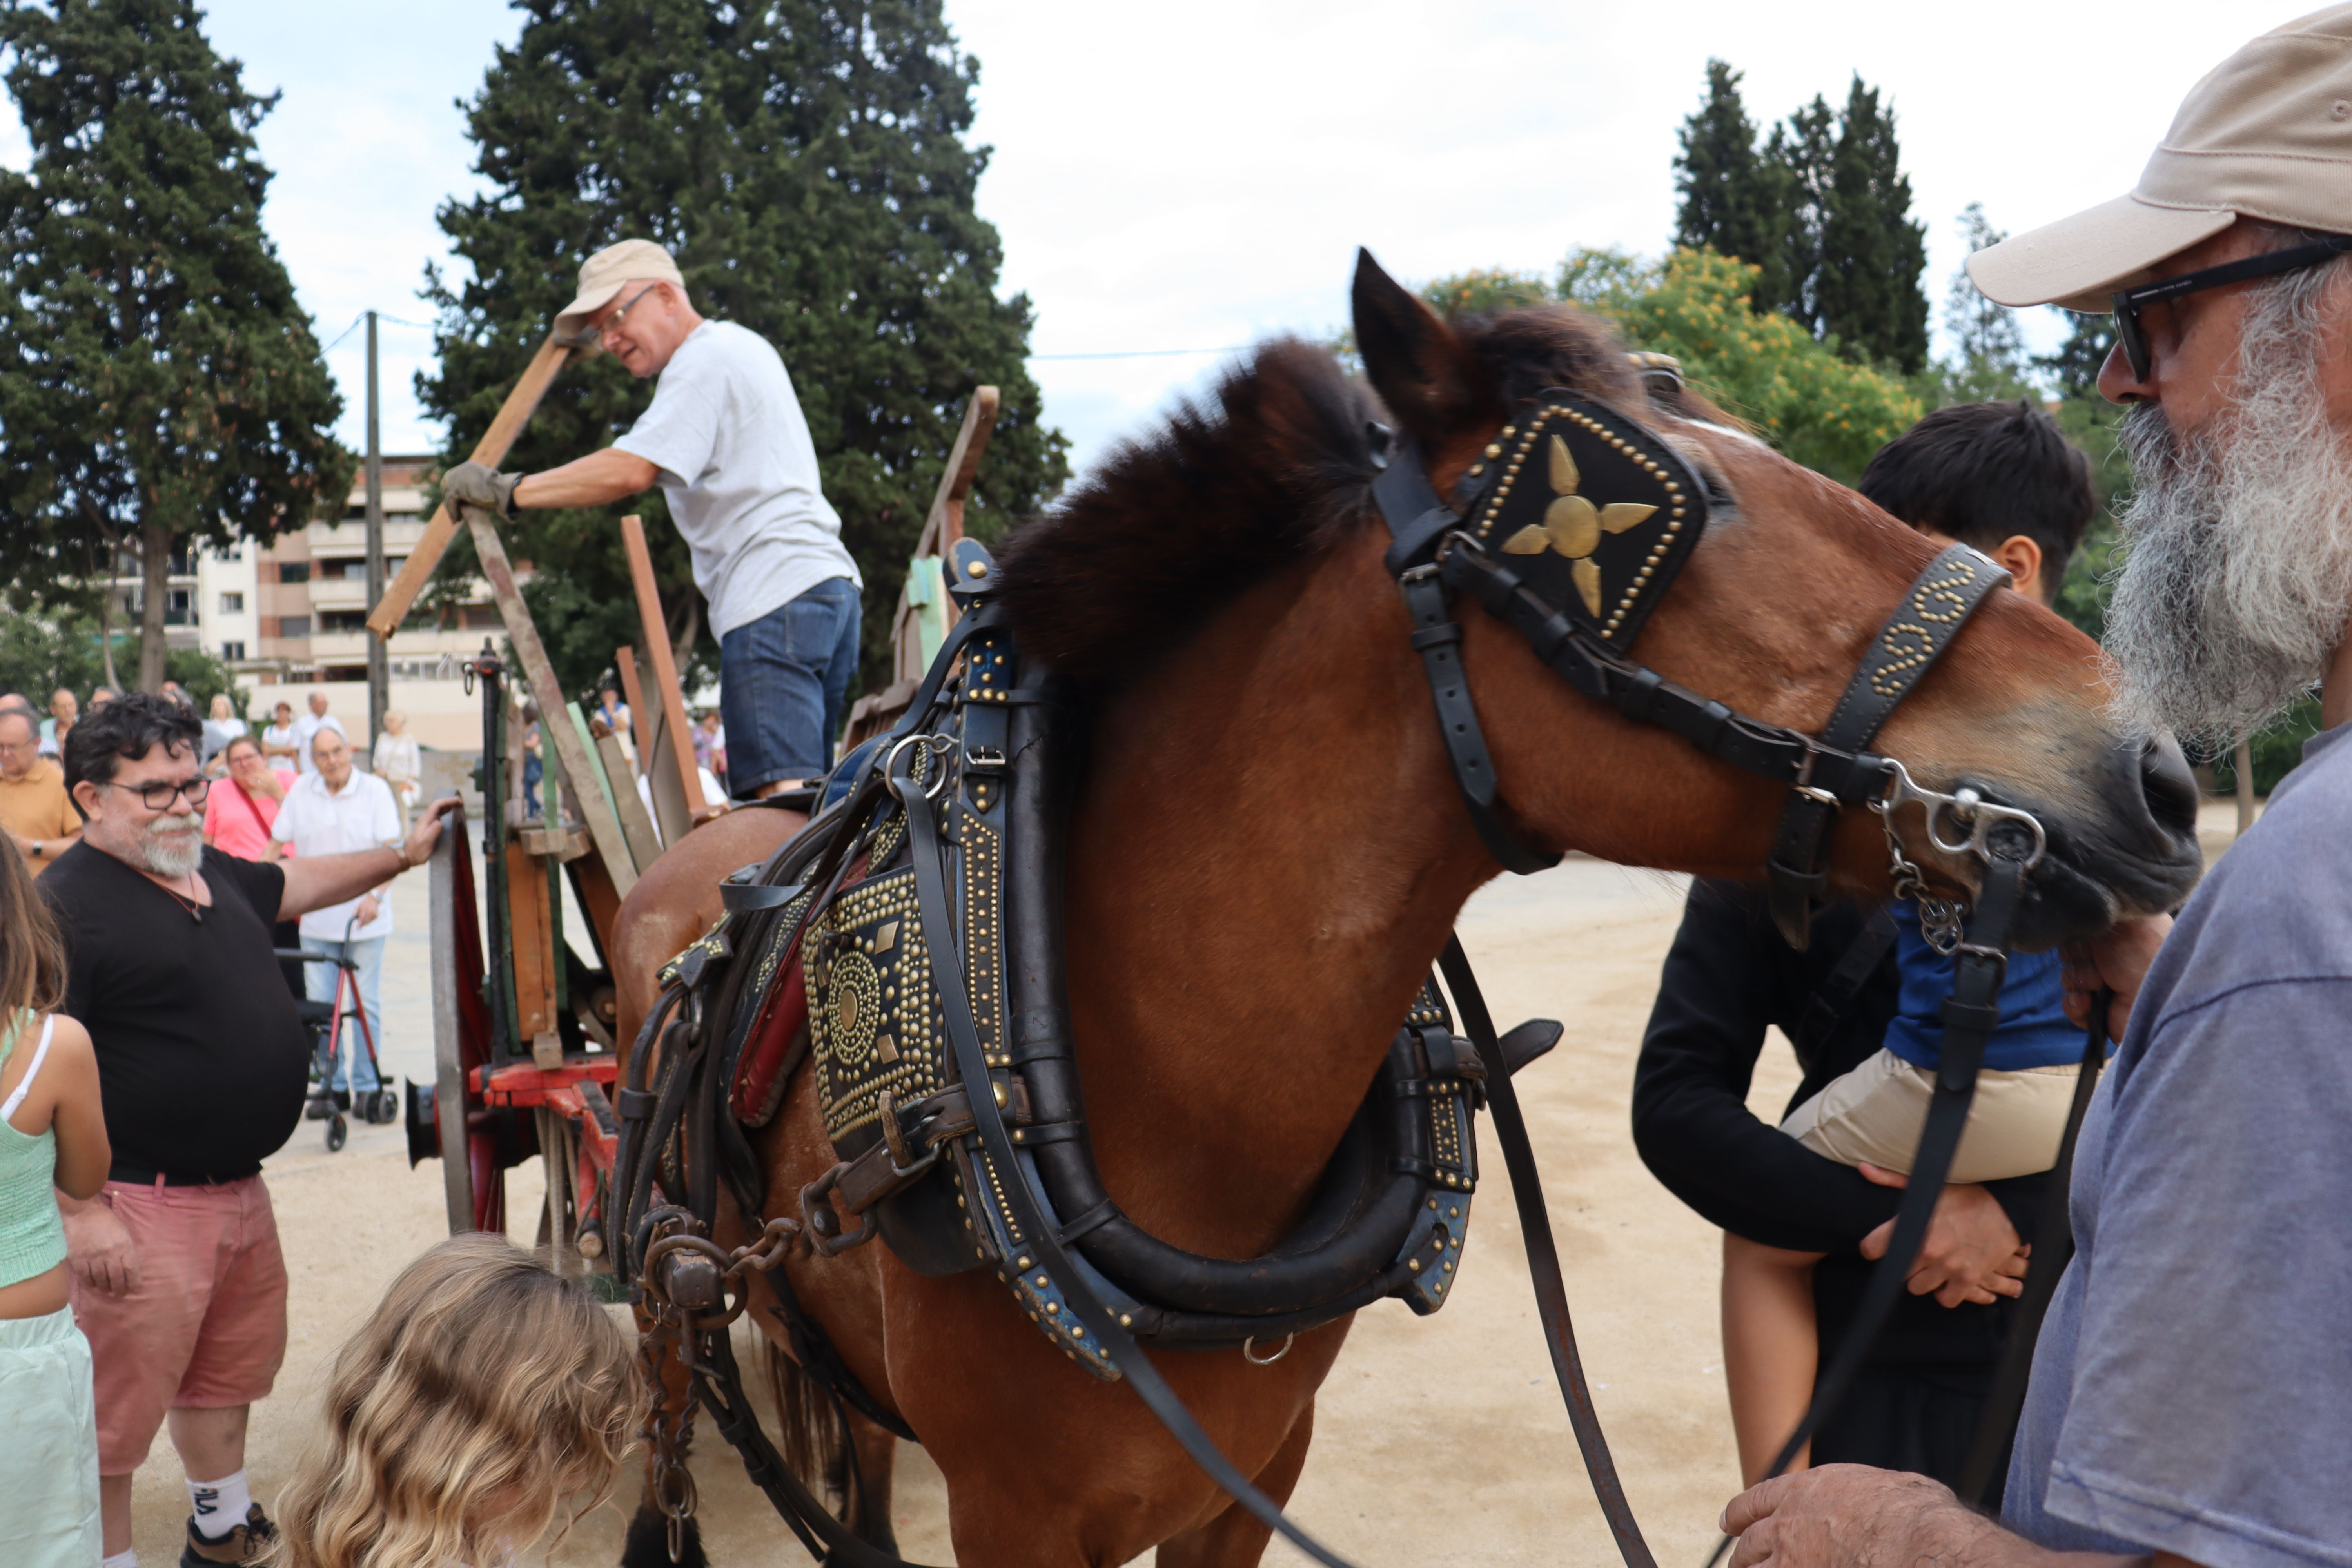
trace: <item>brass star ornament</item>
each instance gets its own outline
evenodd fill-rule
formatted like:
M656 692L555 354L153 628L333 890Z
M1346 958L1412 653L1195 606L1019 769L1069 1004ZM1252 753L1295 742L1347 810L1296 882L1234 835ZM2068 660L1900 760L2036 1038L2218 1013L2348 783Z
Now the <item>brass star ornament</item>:
M1654 505L1615 501L1598 507L1579 492L1582 478L1565 441L1556 433L1548 441L1549 478L1555 495L1539 523L1523 526L1501 545L1504 552L1513 554L1538 554L1549 550L1571 561L1571 577L1589 614L1597 617L1601 610L1602 572L1592 557L1603 536L1620 534L1649 519L1658 510Z

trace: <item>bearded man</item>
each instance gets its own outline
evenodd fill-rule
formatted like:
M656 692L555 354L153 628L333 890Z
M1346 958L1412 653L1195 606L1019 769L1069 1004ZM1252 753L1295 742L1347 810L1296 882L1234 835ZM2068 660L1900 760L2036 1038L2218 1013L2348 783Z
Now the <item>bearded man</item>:
M58 916L68 947L66 1013L87 1026L96 1047L113 1163L104 1190L85 1203L62 1194L76 1321L91 1344L99 1431L101 1522L108 1563L131 1557L131 1479L166 1422L187 1478L192 1506L183 1565L251 1563L268 1548L274 1531L246 1481L244 1453L248 1406L269 1392L287 1344L286 1274L260 1164L295 1129L304 1100L308 1041L273 954L272 923L361 896L429 854L451 800L436 804L403 843L261 865L204 846L202 815L210 784L198 769L202 726L192 710L158 695L133 694L91 709L68 736L64 778L85 829L37 884Z
M2103 394L2131 407L2125 434L2139 480L2123 527L2132 551L2106 622L2119 709L2138 722L2223 740L2255 729L2320 680L2325 726L2257 826L2217 865L2172 925L2133 921L2069 956L2075 1005L2112 985L2121 1042L2082 1131L2072 1178L2078 1247L2042 1328L1998 1525L1963 1507L1937 1482L1838 1465L1752 1488L1726 1510L1735 1568L1962 1563L1979 1568L2154 1559L2168 1568L2342 1568L2352 1536L2352 1233L2351 1055L2344 1046L2352 987L2352 879L2340 858L2352 834L2352 6L2336 6L2256 38L2194 88L2133 194L1973 256L1970 275L1999 303L2116 311L2118 342L2100 374Z

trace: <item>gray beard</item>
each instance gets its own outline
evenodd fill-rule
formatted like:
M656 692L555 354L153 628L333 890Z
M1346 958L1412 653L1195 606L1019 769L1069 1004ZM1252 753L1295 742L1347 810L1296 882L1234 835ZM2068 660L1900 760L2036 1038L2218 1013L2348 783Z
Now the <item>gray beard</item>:
M2228 744L2262 728L2304 696L2320 677L2352 617L2352 462L2326 414L2314 345L2321 341L2315 307L2328 269L2302 288L2273 286L2249 303L2242 347L2237 405L2219 428L2182 437L2155 403L2135 406L2120 433L2137 476L2137 494L2119 523L2128 551L2108 613L2105 646L2112 666L2116 718L2136 731L2171 729L2184 738Z
M139 848L141 861L154 876L175 880L191 876L201 863L204 847L201 835L202 819L194 813L181 813L152 822L143 831Z

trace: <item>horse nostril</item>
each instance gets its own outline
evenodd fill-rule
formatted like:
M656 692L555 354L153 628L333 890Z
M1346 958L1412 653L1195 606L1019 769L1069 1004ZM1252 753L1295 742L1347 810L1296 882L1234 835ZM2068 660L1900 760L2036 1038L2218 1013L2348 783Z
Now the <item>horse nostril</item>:
M2192 839L2196 832L2199 795L2196 781L2177 743L2168 735L2151 737L2142 743L2139 765L2143 791L2150 814L2159 826Z

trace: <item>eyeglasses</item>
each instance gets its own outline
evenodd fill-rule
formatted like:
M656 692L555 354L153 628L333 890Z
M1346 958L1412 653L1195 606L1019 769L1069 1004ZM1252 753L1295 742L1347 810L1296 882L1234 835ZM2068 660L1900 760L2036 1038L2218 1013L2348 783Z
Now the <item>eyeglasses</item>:
M205 804L211 781L200 775L185 781L162 781L141 785L126 785L109 781L100 781L104 786L136 794L148 811L160 813L170 809L177 796L184 795L189 806L200 808Z
M2200 269L2112 294L2117 336L2136 379L2146 379L2151 364L2150 348L2139 315L2144 306L2243 280L2299 270L2323 264L2352 249L2352 236L2335 236L2319 241Z
M628 300L597 329L600 342L605 341L614 331L619 327L624 318L635 304L658 287L658 283L649 283Z

